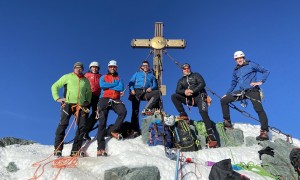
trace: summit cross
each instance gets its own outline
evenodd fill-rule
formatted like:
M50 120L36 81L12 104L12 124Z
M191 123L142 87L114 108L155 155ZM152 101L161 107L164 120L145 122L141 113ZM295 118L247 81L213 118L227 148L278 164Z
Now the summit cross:
M156 22L155 25L155 30L154 37L151 39L133 39L131 42L131 46L134 48L149 48L153 49L154 56L153 59L153 66L154 74L157 80L159 89L162 93L162 95L166 95L166 86L162 84L162 80L163 62L162 60L163 50L167 48L173 48L182 49L186 47L186 41L183 39L165 39L163 35L163 23L161 22Z

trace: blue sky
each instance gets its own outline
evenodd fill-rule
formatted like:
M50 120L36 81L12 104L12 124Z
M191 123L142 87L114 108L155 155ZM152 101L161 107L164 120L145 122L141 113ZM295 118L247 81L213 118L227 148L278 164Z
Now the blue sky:
M1 99L0 112L1 116L0 137L12 136L21 138L34 140L44 144L53 144L55 131L59 120L59 104L52 99L51 92L51 85L63 75L72 71L73 64L77 61L83 62L87 70L90 62L96 60L100 62L102 74L107 72L107 62L112 59L118 60L119 74L126 84L141 62L149 54L149 49L133 49L130 45L132 38L152 38L154 34L154 22L164 22L164 37L170 39L185 39L188 45L185 49L170 49L166 51L180 63L187 62L191 64L193 71L201 73L205 79L208 87L220 95L224 94L230 85L232 71L235 65L232 54L237 50L244 50L246 58L261 64L271 72L267 81L262 87L265 93L264 107L269 119L269 125L300 139L299 122L299 81L300 73L298 69L300 62L300 1L293 0L287 1L258 0L250 1L231 0L227 1L207 1L181 2L155 0L151 1L132 0L128 1L79 1L13 0L9 1L1 0L0 5L0 56L2 68ZM177 81L181 76L181 71L168 57L164 56L163 84L167 85L167 96L163 97L166 112L170 114L177 114L169 96L175 91ZM208 111L212 120L219 122L223 120L220 105L218 98L210 94L214 100ZM259 124L255 121L247 118L232 110L232 121ZM127 99L128 90L123 98L128 111L126 120L130 121L131 105ZM193 119L201 119L197 109L193 108L189 116ZM245 110L255 117L257 117L250 104ZM109 116L109 124L116 121L112 111ZM67 138L74 138L74 131ZM141 107L146 104L142 102ZM152 57L148 59L152 62Z

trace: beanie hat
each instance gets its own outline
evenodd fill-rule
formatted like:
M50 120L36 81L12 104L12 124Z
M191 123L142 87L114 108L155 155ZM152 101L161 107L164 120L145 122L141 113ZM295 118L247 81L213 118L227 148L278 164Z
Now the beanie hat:
M80 62L76 62L73 67L75 69L76 66L80 66L83 70L84 69L83 64Z

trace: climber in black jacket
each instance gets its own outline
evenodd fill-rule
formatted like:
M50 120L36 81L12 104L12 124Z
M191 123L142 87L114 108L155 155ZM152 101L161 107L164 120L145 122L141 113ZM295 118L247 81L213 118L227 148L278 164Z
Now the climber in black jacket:
M204 88L205 88L206 84L203 78L199 73L195 73L191 72L190 64L184 63L181 68L183 73L183 77L179 80L177 84L176 93L172 95L171 99L174 105L179 113L179 119L187 120L189 119L185 110L182 103L185 103L188 107L191 106L198 107L201 116L205 124L208 137L208 143L210 147L216 147L217 143L212 123L209 117L208 112L207 94Z

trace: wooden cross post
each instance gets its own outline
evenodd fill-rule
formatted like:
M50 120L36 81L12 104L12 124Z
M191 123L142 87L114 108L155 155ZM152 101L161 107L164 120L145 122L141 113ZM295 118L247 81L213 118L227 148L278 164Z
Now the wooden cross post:
M161 22L156 22L155 25L155 30L154 37L151 39L133 39L131 42L131 46L134 48L149 48L153 49L154 54L153 63L154 74L157 80L159 89L162 93L162 95L166 95L166 86L162 84L162 77L163 65L162 61L163 49L168 48L180 48L182 49L186 47L186 43L184 39L165 39L163 36L163 23Z

